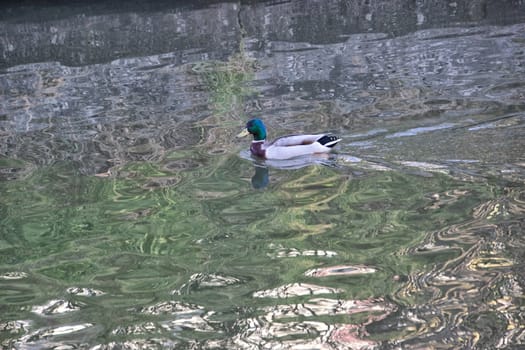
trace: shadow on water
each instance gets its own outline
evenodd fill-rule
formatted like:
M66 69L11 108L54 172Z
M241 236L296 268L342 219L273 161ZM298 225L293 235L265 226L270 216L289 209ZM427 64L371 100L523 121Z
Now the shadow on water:
M132 349L136 348L207 349L322 349L519 348L525 341L524 303L525 133L524 3L517 1L382 1L264 1L173 3L111 2L58 2L3 5L0 14L0 293L0 343L3 348ZM343 138L328 159L313 157L280 162L256 161L249 156L248 142L240 143L233 137L251 116L264 119L272 138L291 133L333 132Z

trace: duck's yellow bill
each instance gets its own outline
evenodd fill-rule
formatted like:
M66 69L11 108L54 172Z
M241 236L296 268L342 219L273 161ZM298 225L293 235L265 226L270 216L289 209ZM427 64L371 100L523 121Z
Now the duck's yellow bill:
M248 129L245 129L238 134L237 135L236 137L239 138L245 137L249 135L249 133Z

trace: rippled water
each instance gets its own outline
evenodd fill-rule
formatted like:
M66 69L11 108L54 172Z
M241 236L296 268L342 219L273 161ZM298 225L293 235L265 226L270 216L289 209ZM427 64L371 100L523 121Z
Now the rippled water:
M6 7L1 18L0 62L0 345L6 349L323 349L520 348L525 344L525 229L525 20L523 3L467 2L373 2L359 5L343 1L186 4L129 5L128 10L100 5ZM264 118L272 137L294 132L331 131L343 139L333 155L264 163L250 158L247 142L233 137L251 116Z

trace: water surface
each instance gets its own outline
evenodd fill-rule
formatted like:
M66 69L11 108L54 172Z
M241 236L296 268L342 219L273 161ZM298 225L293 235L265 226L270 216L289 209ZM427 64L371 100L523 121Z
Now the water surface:
M2 11L0 47L0 342L5 349L158 349L322 349L519 348L525 341L524 301L525 135L525 12L521 3L419 1L410 6L395 1L353 5L343 1L274 2L131 5L127 8L99 4L70 6L11 6ZM249 157L249 142L234 138L249 117L264 118L272 138L289 133L330 131L344 139L330 157L309 157L283 162L262 162Z

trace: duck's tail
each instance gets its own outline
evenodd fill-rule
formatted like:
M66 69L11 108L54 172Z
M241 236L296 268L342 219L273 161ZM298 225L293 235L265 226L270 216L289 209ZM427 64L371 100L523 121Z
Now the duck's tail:
M316 141L320 143L320 144L326 147L334 147L341 139L336 136L330 135L325 135L323 136Z

